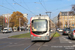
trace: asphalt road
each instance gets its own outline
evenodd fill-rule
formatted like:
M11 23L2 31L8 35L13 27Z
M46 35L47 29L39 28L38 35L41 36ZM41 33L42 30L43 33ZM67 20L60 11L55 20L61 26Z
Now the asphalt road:
M2 34L4 33L0 33L0 39L5 38L7 38L11 36L16 35L27 33L29 31L19 31L21 32L16 32L6 33Z
M39 42L33 43L35 42L31 42L30 38L21 39L17 39L7 38L0 39L0 50L24 50L29 46L34 43L34 45L33 45L26 50L75 50L75 40L71 40L67 38L67 35L62 35L62 32L61 34L60 32L61 36L60 37L54 38L50 41L48 42L41 41Z
M75 40L72 40L68 38L68 35L63 35L61 34L63 33L59 33L62 35L59 39L61 44L62 43L75 43Z

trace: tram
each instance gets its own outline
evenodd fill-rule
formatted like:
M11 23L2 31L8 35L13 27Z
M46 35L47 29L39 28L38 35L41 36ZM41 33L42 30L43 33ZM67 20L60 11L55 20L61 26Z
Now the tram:
M30 31L31 37L31 41L42 40L46 40L46 41L50 40L51 35L50 32L50 20L49 16L45 15L36 15L38 16L31 17L30 22Z

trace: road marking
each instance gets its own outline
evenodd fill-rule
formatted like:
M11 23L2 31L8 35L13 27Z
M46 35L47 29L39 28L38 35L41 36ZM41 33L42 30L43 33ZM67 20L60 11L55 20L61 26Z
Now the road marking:
M72 46L75 47L75 45Z
M70 43L74 43L71 41L66 37L60 37L62 38L58 38L60 39L60 43L68 43L66 42Z
M67 41L70 41L64 37L61 37Z
M68 42L71 43L73 42Z
M19 44L17 45L9 45L9 47L17 46L21 46L25 44Z

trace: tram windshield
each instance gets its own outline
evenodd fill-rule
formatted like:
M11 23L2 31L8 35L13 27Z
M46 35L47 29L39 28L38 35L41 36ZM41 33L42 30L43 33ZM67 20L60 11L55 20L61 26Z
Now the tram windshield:
M38 32L42 31L46 31L47 29L47 20L43 20L39 19L37 20L33 20L32 23L32 31L34 32L38 31Z

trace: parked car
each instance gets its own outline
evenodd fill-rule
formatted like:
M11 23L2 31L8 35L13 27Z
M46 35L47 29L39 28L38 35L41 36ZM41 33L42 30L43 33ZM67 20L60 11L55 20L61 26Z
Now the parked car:
M70 33L70 28L67 28L63 29L63 35L66 34Z
M59 29L58 32L63 32L63 29Z
M17 27L13 27L13 31L16 32L17 31Z
M58 28L55 30L58 31L60 29Z
M53 29L51 29L50 31L52 34L53 30Z
M72 29L68 35L68 38L72 39L70 40L75 39L75 28L73 29Z
M12 32L12 28L4 28L2 32L5 33Z

